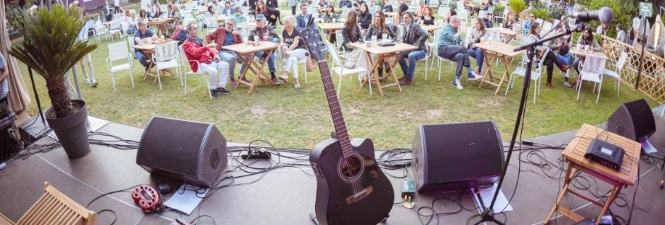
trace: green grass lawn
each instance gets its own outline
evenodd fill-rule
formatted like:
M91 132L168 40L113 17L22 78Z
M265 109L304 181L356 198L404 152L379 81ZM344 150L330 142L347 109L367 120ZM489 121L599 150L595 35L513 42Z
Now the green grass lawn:
M79 72L83 97L86 102L89 115L136 127L143 127L153 115L195 121L214 123L230 142L247 143L256 139L262 139L281 147L311 148L319 142L329 137L333 127L318 69L309 75L309 83L305 84L303 70L301 66L301 90L294 89L291 83L277 87L266 84L261 85L250 95L246 95L248 87L244 86L237 89L226 86L234 93L209 100L204 77L189 77L188 95L184 95L180 81L168 76L162 76L163 91L151 80L143 80L143 68L134 60L133 71L136 88L131 87L129 72L116 73L117 92L113 91L110 73L105 64L110 41L103 40L100 46L92 53L94 68L99 86L94 88L83 83L84 79ZM418 125L492 120L496 122L504 140L509 140L516 118L523 79L517 77L515 87L505 96L505 84L498 95L494 95L495 87L487 85L479 88L477 81L462 81L465 90L459 91L451 84L454 72L448 63L442 64L442 81L436 79L437 68L430 69L428 80L424 81L425 61L420 61L416 71L414 85L402 87L403 93L394 88L386 89L382 98L374 88L374 94L370 96L368 87L360 87L356 77L344 77L340 97L340 102L351 137L363 137L373 139L377 149L410 147ZM597 124L605 122L611 113L622 103L645 97L653 107L657 105L654 101L625 83L618 98L613 87L613 79L605 79L599 103L595 104L596 94L591 93L592 84L584 84L579 101L575 100L577 92L563 86L563 74L555 68L554 89L543 87L535 105L532 99L533 90L529 91L524 134L525 139L579 128L582 123ZM36 74L36 84L44 107L51 106L43 79ZM33 100L28 111L35 116L37 108L31 89L27 68L19 62L22 74ZM493 71L503 72L502 68L494 66ZM401 77L402 71L397 68L397 75ZM335 87L339 78L334 74ZM278 74L282 71L278 63ZM116 38L113 42L121 41Z

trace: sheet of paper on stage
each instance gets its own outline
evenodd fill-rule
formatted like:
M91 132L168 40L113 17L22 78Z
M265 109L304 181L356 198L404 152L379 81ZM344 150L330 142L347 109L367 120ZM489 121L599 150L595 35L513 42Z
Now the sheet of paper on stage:
M481 209L490 205L495 191L497 188L496 182L493 186L486 188L481 188L479 192L482 199L482 203L484 204L484 207L482 206L480 201L478 200L478 196L475 188L471 188L471 193L473 193L474 200L477 206ZM502 209L504 212L508 212L513 210L512 206L509 203L502 191L500 191L492 211L495 213L500 213Z
M641 142L642 146L642 148L645 152L649 154L657 152L657 150L648 140L644 140L646 141Z
M188 184L184 184L163 204L168 207L182 212L190 216L194 209L198 206L202 199L207 193L208 189L201 190L202 188L194 186ZM194 190L199 190L199 194Z

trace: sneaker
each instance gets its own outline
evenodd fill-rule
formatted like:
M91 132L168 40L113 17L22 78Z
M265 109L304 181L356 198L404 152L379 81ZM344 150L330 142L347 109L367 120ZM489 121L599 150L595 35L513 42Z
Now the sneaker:
M222 94L231 94L231 91L226 90L225 88L220 87L219 86L216 90L217 93Z
M91 84L90 80L86 79L85 83L86 85L90 85Z
M471 72L468 76L468 80L473 81L482 79L482 76L475 73L476 72Z
M91 84L92 87L97 87L98 85L98 83L96 82L92 82L92 86Z
M281 84L278 80L277 78L272 78L271 80L274 85L276 86L280 86Z
M209 90L212 97L219 97L219 94L216 89L211 89L213 90Z
M300 89L300 84L298 83L296 84L294 84L294 88L296 89Z
M568 87L569 88L573 87L572 86L568 81L564 81L564 86Z
M463 87L460 82L459 79L456 79L453 83L454 87L455 85L458 90L463 90Z

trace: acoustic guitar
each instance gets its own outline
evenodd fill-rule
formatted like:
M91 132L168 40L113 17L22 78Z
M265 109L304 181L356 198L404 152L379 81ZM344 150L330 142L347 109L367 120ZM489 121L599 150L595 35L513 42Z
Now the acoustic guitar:
M309 28L301 32L310 54L318 63L337 138L330 138L316 145L310 154L310 163L317 179L317 193L315 207L316 218L320 224L337 225L374 225L386 219L392 207L394 199L393 187L375 160L373 142L369 139L357 138L350 140L345 124L340 106L335 90L326 59L323 54L326 46L316 28Z

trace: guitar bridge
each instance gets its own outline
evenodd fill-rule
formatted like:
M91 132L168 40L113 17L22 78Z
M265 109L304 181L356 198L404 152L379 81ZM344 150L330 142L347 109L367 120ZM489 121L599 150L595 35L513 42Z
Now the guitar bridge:
M373 187L371 185L363 190L353 195L346 198L346 200L347 204L351 204L359 201L370 195L373 191Z

